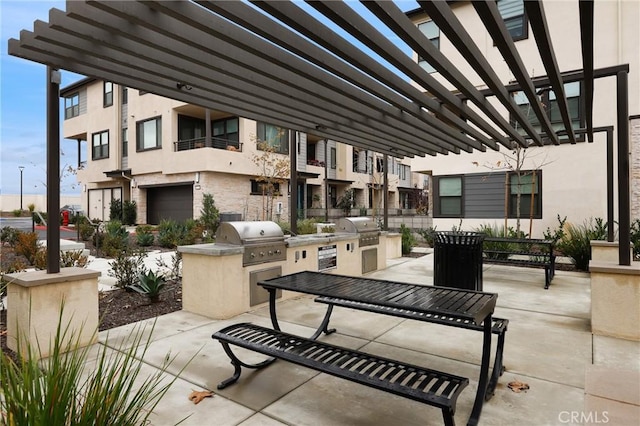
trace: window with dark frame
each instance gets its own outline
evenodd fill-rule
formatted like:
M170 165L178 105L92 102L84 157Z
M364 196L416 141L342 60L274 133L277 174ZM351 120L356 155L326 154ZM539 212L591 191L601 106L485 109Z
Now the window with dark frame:
M336 169L337 165L337 152L335 147L331 147L330 150L330 168L332 169Z
M109 130L98 132L92 134L92 160L104 159L109 157Z
M123 158L128 157L128 129L123 127L122 132L122 156Z
M65 120L75 117L79 115L79 93L77 92L65 97Z
M268 183L264 181L259 181L251 178L251 190L250 195L262 195L267 194L268 190ZM271 185L273 185L273 194L281 194L280 189L280 182L275 182Z
M524 0L497 0L497 7L514 42L528 38L528 21L524 7Z
M121 97L122 105L124 105L128 104L128 88L125 86L121 86Z
M434 46L438 49L440 48L439 42L440 38L440 31L435 22L430 20L426 22L418 24L418 29L420 29L425 36L429 39ZM423 58L419 57L418 60L418 64L426 71L430 73L436 72L436 69L432 66Z
M161 117L156 117L149 119L136 122L136 151L142 151L161 148L161 131L162 121Z
M108 107L113 105L113 83L108 81L104 81L103 84L103 107Z
M436 206L434 214L435 217L463 217L463 176L440 176L435 179L437 193Z
M542 171L538 170L529 170L525 171L520 171L519 179L516 172L509 172L509 187L508 212L509 218L517 218L518 202L518 193L520 196L520 218L529 218L530 216L535 219L542 219L542 193L541 189L542 177Z
M583 90L580 82L572 82L563 84L567 101L572 128L577 129L582 128L585 122L584 111L582 107ZM554 130L561 130L565 127L559 110L557 97L551 88L542 88L537 91L541 103L549 119ZM511 94L515 102L519 107L524 115L537 131L541 132L541 124L532 109L529 101L525 94L521 91L516 91ZM510 117L510 122L521 134L526 135L525 131L520 124L516 122L512 115ZM575 136L579 142L584 140L584 134ZM569 135L561 135L557 137L561 140L567 140ZM549 142L549 138L545 138L545 142Z
M260 141L275 149L275 152L283 154L289 154L289 132L287 129L270 124L259 122L257 124L257 136Z
M233 117L212 121L212 136L216 139L220 140L224 140L228 142L233 142L232 145L238 147L239 137L239 121L238 117Z

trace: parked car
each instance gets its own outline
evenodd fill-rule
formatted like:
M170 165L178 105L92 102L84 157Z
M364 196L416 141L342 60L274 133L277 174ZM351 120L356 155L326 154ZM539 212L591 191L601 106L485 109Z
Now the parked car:
M60 209L61 215L64 211L68 211L70 216L72 217L78 215L84 215L85 213L81 206L79 205L75 205L71 204L73 205L65 205Z

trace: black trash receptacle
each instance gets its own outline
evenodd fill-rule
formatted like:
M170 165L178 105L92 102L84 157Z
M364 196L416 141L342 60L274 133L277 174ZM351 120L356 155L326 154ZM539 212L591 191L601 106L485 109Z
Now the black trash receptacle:
M470 290L482 291L482 257L484 234L472 232L437 232L435 236L434 275L434 285Z

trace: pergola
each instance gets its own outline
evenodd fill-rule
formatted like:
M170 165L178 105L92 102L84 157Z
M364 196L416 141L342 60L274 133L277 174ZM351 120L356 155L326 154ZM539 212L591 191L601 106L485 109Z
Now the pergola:
M48 22L35 21L33 31L22 30L19 39L9 39L9 54L44 64L48 66L48 170L59 169L59 69L67 70L215 110L219 110L374 151L394 157L448 154L547 144L576 143L576 134L585 134L591 143L594 131L606 131L611 154L613 150L612 128L592 128L593 79L614 76L617 80L618 223L621 265L630 265L629 151L627 81L628 65L593 70L593 1L578 1L583 70L560 72L541 0L524 2L547 77L531 79L493 0L471 2L517 81L505 86L454 13L449 1L417 1L421 8L408 14L426 13L479 75L487 89L481 91L447 59L392 1L361 1L377 20L376 26L343 1L308 1L317 13L310 14L293 1L69 1L65 11L51 9ZM582 80L586 92L586 126L581 129L572 129L563 83ZM554 131L536 93L539 88L550 88L555 92L564 128ZM383 34L393 34L437 70L459 93L454 94ZM48 272L59 272L59 227L49 226ZM509 93L515 90L523 91L541 125L541 132L535 129ZM609 240L613 242L613 156L608 157L608 208ZM59 182L55 173L48 173L48 212L59 211ZM362 43L396 69L391 69L361 48ZM291 150L292 164L291 187L296 188L295 150ZM510 113L509 121L495 107L500 104ZM297 191L291 191L291 206L297 206ZM339 27L352 37L345 38L331 28ZM297 214L292 207L292 227Z

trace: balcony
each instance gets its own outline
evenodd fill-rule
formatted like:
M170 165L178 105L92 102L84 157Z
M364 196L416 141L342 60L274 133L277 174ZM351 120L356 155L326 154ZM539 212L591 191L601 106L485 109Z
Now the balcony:
M202 137L203 138L198 138L174 142L174 151L183 151L204 148L210 148L242 152L242 146L243 144L237 141L220 138L212 137L208 144L206 138Z

